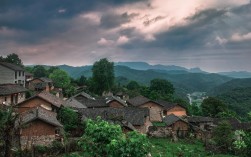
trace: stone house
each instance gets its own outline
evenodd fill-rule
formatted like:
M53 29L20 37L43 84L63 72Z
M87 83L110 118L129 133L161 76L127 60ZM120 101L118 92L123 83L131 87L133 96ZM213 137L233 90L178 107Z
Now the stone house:
M25 72L23 68L14 64L5 62L0 62L0 84L18 84L24 87L25 87Z
M47 145L58 138L59 138L59 132L62 127L63 127L57 119L57 114L53 112L47 110L41 107L35 107L23 113L20 116L19 122L18 122L20 126L20 139L21 147L22 149L26 148L30 149L32 145Z
M172 103L165 101L161 100L157 100L156 103L161 104L159 105L163 106L163 115L166 116L173 114L180 117L187 116L187 113L186 108L181 105L177 103Z
M46 109L50 111L57 112L59 109L65 102L61 99L47 92L45 92L43 91L31 97L20 103L16 105L16 109L17 108L19 113L22 113L32 108L37 107L41 107Z
M14 84L0 84L0 105L14 105L21 102L25 100L25 92L28 90L22 86Z
M174 133L179 137L185 137L188 133L189 129L189 125L188 122L177 116L173 114L170 114L163 118L163 122L165 123L167 128L170 128L173 133Z
M163 106L158 103L147 98L142 96L137 96L137 97L130 99L127 101L127 104L134 107L144 108L148 108L150 112L150 121L153 122L160 122L162 121L163 113Z
M42 78L35 78L31 80L30 80L28 84L29 84L28 87L30 90L39 91L44 91L49 92L53 90L54 89L53 82L51 79L44 77L40 77Z
M104 120L109 121L113 123L118 124L123 128L124 132L126 132L130 130L136 130L141 133L147 133L148 131L148 127L152 125L149 118L149 110L146 108L139 108L125 107L123 108L94 108L82 109L78 109L78 111L80 115L82 120L91 119L97 119L95 118L100 117Z

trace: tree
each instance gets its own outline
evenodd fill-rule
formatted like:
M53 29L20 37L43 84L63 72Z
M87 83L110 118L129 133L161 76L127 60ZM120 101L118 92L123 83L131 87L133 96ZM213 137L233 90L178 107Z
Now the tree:
M47 71L48 75L49 75L55 71L56 70L61 70L59 68L55 66L51 66Z
M81 75L81 76L78 80L77 84L80 86L86 85L87 81L86 77L83 75Z
M43 77L47 77L47 72L45 68L43 67L45 66L40 65L36 65L35 67L34 65L32 72L33 70L34 77L38 78Z
M233 135L233 133L231 125L226 121L223 121L219 123L217 127L213 130L213 139L215 142L217 147L221 149L222 151L227 152L232 143Z
M216 117L222 112L226 111L226 105L221 101L213 97L209 97L205 99L204 99L201 105L202 112L204 116Z
M68 87L69 87L70 83L70 78L68 74L64 71L59 69L55 70L49 75L49 78L51 78L56 88L57 87L62 88L64 89Z
M15 123L18 117L17 113L16 115L12 107L2 107L4 108L0 108L0 144L3 143L3 150L0 146L0 150L3 151L1 150L5 151L3 152L0 152L0 155L3 155L4 153L4 157L10 157L11 155L12 143L11 139L12 140L15 133L16 130L17 132L17 127L15 127Z
M94 91L96 94L103 95L101 94L105 91L110 91L114 84L114 78L115 80L114 73L114 66L113 62L109 62L106 58L104 58L94 63L92 70L93 74L93 80L95 88L94 87Z
M149 94L151 95L147 96L152 99L158 99L169 100L173 99L173 95L175 90L172 84L168 81L164 79L153 79L152 81L151 79L149 90L150 88L150 92Z
M17 54L14 53L7 55L7 57L3 59L2 57L3 61L5 61L6 62L15 64L19 66L23 67L23 62L22 61Z
M60 109L58 114L58 118L63 125L64 126L64 130L67 132L71 131L72 130L77 128L79 123L78 115L75 111L68 107L64 107Z
M128 90L139 90L140 86L138 83L139 82L134 81L130 81L127 85L128 86L126 86Z
M122 128L118 125L112 124L106 121L100 119L100 117L96 119L98 120L87 120L86 123L85 133L84 133L79 142L80 147L81 147L83 152L82 156L89 157L118 157L116 156L125 157L141 157L146 155L149 151L149 143L145 135L140 134L136 132L131 132L126 135L122 133Z

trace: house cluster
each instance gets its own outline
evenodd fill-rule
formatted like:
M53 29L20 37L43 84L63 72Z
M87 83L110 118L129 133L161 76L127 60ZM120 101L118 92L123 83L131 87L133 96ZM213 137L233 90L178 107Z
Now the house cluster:
M208 117L191 117L187 116L187 111L185 107L177 103L172 103L161 100L154 101L142 96L138 96L130 99L122 93L120 93L115 96L112 95L103 97L96 98L84 92L81 92L67 99L63 99L60 93L60 89L54 88L52 80L45 78L33 78L31 74L24 71L24 69L13 64L0 62L0 107L11 105L15 108L19 116L16 126L20 127L18 135L22 148L27 148L34 144L46 145L59 138L59 133L63 126L57 118L57 114L60 108L65 107L69 107L73 109L79 114L79 118L83 121L87 119L95 119L99 117L107 121L120 125L124 132L135 131L153 136L166 137L166 136L181 137L187 136L189 132L193 131L197 138L205 138L205 136L210 136L213 127L214 127L223 119L215 119ZM242 129L246 130L251 129L251 123L241 123L235 119L227 119L233 127L235 129ZM29 90L34 91L34 95L26 99L24 94ZM53 90L54 94L50 94ZM55 91L59 92L55 94Z

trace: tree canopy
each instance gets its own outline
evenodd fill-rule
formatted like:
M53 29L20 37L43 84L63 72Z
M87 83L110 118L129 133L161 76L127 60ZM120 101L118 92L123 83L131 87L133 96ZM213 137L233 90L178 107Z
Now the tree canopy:
M49 75L49 79L50 77L53 81L55 86L61 88L65 88L69 86L70 84L70 78L68 74L64 71L59 69L55 70Z
M216 98L212 97L207 97L209 98L204 99L201 105L202 112L204 116L217 117L221 112L225 112L227 110L226 106L223 102Z
M114 78L115 80L114 73L114 64L113 62L109 62L106 58L104 58L94 63L92 70L93 74L92 80L93 79L94 92L97 94L102 95L103 92L106 91L110 91L114 84Z
M33 67L32 71L34 75L34 77L38 78L42 77L46 77L47 76L47 72L45 68L43 68L45 67L41 65L37 65Z
M19 66L23 67L23 62L22 61L17 54L13 53L8 55L5 57L5 58L1 56L0 57L0 61L11 63L15 64Z

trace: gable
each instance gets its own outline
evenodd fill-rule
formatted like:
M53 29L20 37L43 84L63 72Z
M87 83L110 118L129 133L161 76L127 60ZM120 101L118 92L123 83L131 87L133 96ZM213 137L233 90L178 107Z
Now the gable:
M48 110L52 110L52 104L45 100L39 97L34 97L30 99L28 99L18 104L18 109L20 113L21 113L28 110L30 108L38 107L40 106L47 109Z

